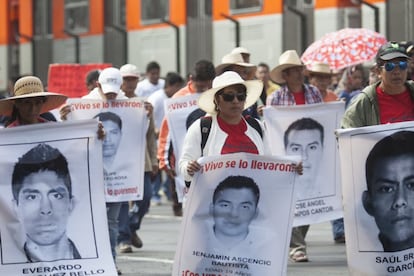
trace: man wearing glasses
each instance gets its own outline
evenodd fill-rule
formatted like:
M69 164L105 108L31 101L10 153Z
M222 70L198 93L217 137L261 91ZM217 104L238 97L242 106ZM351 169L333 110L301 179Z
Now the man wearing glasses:
M351 104L346 111L342 120L342 128L349 128L400 122L414 120L414 83L411 81L406 81L407 77L409 57L406 53L404 48L398 42L388 42L380 47L376 56L376 65L375 72L379 75L380 81L365 88Z

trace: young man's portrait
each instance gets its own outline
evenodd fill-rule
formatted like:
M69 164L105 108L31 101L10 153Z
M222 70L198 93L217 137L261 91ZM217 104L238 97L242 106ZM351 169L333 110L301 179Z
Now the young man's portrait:
M284 144L286 155L297 155L301 156L303 168L303 174L298 177L298 184L302 192L299 197L300 199L315 196L321 193L318 183L315 183L319 172L319 165L321 162L323 156L324 134L324 127L318 122L311 118L301 118L301 119L294 121L287 129L284 134Z
M43 143L35 146L19 158L13 169L12 180L11 186L15 211L20 222L25 236L24 251L28 262L50 261L66 259L80 259L81 257L75 244L67 235L67 226L69 217L74 207L74 200L72 192L72 183L67 161L58 149L54 148L49 145Z
M253 219L257 217L258 210L257 207L260 196L260 191L256 183L250 177L242 176L229 176L220 182L214 191L211 205L210 206L210 213L214 221L213 231L216 239L227 247L233 247L244 241L249 234L249 226Z
M102 122L105 132L105 136L102 147L104 167L110 167L115 158L121 141L122 135L122 121L120 117L116 114L112 112L103 112L96 115L95 118L97 118Z
M399 131L378 141L370 152L366 160L365 166L367 189L362 195L362 201L365 211L374 218L379 231L378 238L382 245L385 252L391 252L400 251L414 247L414 137L414 132L410 131Z

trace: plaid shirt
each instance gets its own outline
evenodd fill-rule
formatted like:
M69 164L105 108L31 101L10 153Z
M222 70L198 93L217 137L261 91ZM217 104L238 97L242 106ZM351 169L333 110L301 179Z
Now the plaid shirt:
M294 97L292 93L288 89L286 84L279 89L274 92L267 97L266 101L266 105L296 105ZM304 88L305 102L307 104L321 103L323 100L322 96L319 91L315 86L304 84L303 87Z

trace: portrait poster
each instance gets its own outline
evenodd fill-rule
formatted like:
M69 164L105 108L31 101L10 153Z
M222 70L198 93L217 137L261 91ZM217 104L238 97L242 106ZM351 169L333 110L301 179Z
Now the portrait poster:
M337 131L343 188L344 214L347 258L350 274L371 276L386 275L414 275L414 148L414 122L397 123L349 129L341 129Z
M111 254L107 224L102 169L102 142L97 139L96 129L98 125L96 120L83 120L63 123L45 123L4 129L0 129L0 169L1 173L0 190L0 266L0 275L26 276L51 275L116 275L116 270Z
M187 121L189 114L198 108L197 101L199 97L199 94L194 94L186 96L174 98L169 98L164 101L165 116L167 119L169 130L169 135L168 139L172 142L174 153L177 163L181 155L182 147L187 130ZM176 166L176 176L175 178L176 190L179 202L182 202L184 197L185 185L184 179L181 175L178 169L178 166Z
M189 190L178 242L173 269L173 276L190 275L253 275L270 276L286 274L288 254L294 208L294 186L296 174L292 165L299 160L292 157L260 156L247 153L236 153L218 156L202 157L199 162L203 169L196 173Z
M331 220L342 217L342 199L339 169L339 161L335 131L339 126L344 110L344 102L331 102L326 103L307 105L267 107L264 110L264 121L270 135L272 154L281 155L297 155L301 157L303 168L303 175L298 177L295 193L297 197L294 222L294 226L313 224Z
M102 145L104 173L105 193L107 202L121 202L133 200L139 200L143 199L146 140L146 135L149 123L144 106L144 101L140 98L131 98L131 99L107 101L82 99L69 99L68 102L72 108L68 118L73 120L95 118L102 122L105 132L105 136Z

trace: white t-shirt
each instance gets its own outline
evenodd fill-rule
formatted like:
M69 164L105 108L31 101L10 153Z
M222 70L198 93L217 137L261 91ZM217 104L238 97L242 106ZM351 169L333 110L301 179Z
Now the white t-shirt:
M160 89L164 88L165 82L165 80L160 78L158 81L159 82L155 85L151 83L148 79L145 79L139 82L135 91L135 93L138 97L142 97L147 98L154 92Z
M102 101L102 97L99 91L99 89L100 88L96 87L86 95L83 96L82 99L101 99ZM116 99L128 99L122 91L120 90L117 95Z
M153 108L153 114L155 126L158 129L160 129L162 121L164 117L165 112L164 111L164 103L165 99L169 99L165 92L163 88L162 89L158 90L153 93L148 97L147 101L152 104Z

